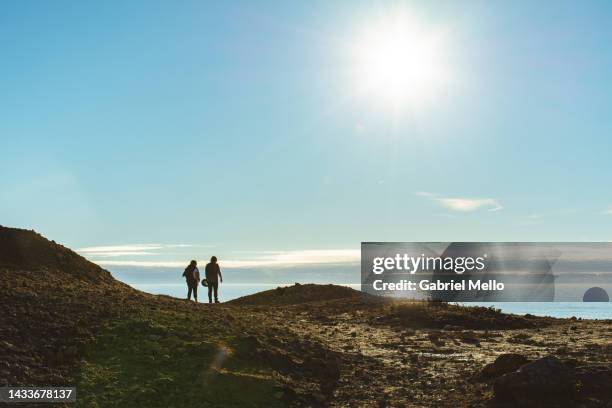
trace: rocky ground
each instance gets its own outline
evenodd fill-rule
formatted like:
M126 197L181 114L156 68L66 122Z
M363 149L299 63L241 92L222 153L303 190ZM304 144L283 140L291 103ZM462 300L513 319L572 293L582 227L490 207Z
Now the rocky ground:
M368 296L347 288L330 285L299 285L260 293L220 305L198 305L164 296L155 296L139 292L113 279L110 274L68 250L32 232L0 227L0 385L77 385L78 407L286 406L433 407L523 407L612 407L612 321L592 321L505 315L493 309L459 307L441 303L396 301Z
M334 300L270 307L254 306L240 306L253 320L282 332L296 334L301 340L296 349L303 343L321 344L336 356L335 367L327 370L330 382L335 381L336 385L326 401L330 406L421 406L430 407L473 406L612 406L612 321L592 321L510 316L485 308L459 308L445 304L393 302L361 296ZM303 291L317 288L289 287L285 291Z

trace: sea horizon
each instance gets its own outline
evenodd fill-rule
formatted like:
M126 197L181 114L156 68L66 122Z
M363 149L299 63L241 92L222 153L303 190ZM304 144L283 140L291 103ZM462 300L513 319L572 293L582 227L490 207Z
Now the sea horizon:
M492 307L500 310L505 313L521 315L529 314L537 316L543 316L559 318L572 318L605 320L612 319L612 304L608 302L457 302L464 306L473 306ZM220 299L224 302L279 287L291 286L296 283L305 284L309 283L324 284L331 284L350 287L356 290L360 290L361 284L357 283L305 282L285 282L283 283L224 283L220 285L219 293ZM185 299L187 291L186 283L126 283L129 285L144 292L156 295L165 295ZM199 287L199 302L207 302L207 296L206 287Z

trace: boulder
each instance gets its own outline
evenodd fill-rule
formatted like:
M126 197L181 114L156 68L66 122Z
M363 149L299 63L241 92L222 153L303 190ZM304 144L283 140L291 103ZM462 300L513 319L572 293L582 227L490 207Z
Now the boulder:
M521 401L546 400L552 397L559 398L570 396L575 394L575 385L571 367L556 357L552 356L548 356L524 365L516 371L504 374L495 380L493 387L495 399L499 401Z
M508 354L503 354L497 357L495 361L483 367L479 376L482 380L486 381L494 379L508 373L514 372L530 361L526 357L520 354L512 353Z

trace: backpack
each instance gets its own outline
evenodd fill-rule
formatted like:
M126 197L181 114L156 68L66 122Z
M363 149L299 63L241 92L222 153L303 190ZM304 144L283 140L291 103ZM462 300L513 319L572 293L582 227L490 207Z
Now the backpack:
M191 266L193 265L188 265L185 269L182 275L183 277L187 277L191 278L193 277L192 273L195 268Z

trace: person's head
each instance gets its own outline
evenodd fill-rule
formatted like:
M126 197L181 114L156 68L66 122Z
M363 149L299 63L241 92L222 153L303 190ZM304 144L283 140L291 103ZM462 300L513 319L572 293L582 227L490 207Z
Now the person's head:
M197 264L196 260L191 260L190 265L194 266L198 265Z
M214 264L215 263L217 263L217 258L216 256L212 256L210 261Z

